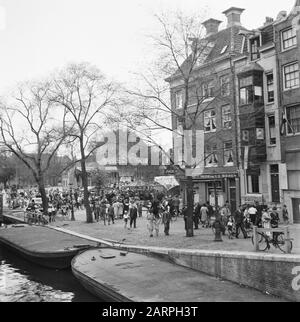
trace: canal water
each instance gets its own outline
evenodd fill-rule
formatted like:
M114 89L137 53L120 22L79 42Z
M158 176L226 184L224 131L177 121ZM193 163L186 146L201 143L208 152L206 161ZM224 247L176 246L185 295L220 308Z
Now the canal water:
M79 283L72 274L71 270L50 270L31 263L25 260L0 246L0 302L102 302L86 291Z

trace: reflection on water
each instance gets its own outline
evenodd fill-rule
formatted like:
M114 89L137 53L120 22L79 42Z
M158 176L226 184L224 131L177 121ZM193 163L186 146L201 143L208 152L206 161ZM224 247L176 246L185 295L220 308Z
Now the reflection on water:
M62 271L46 269L26 261L3 248L0 247L0 302L92 302L99 301L99 299L95 298L82 287L72 274L71 270L60 270Z

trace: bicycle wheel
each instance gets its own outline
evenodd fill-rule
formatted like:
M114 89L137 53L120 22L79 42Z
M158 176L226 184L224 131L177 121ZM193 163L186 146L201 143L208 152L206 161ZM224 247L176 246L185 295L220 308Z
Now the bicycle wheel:
M280 234L277 238L277 240L276 244L280 250L284 253L286 253L286 243L289 243L289 247L291 251L293 247L292 241L288 240L287 242L284 238L284 234Z
M171 218L172 222L178 221L177 220L177 214L173 214Z
M267 237L261 233L259 233L257 234L258 242L258 250L260 251L264 251L269 248L269 244L267 240ZM254 236L252 236L252 243L254 246Z

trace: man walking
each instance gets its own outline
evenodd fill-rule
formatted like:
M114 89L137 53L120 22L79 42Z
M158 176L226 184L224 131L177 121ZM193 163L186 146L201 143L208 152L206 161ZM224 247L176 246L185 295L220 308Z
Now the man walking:
M201 206L199 202L196 205L194 212L194 217L193 215L194 222L194 224L195 228L193 229L197 230L199 229L200 213Z
M111 221L114 225L114 208L111 202L108 208L108 225L110 225Z
M170 207L167 200L163 202L162 209L163 214L162 217L162 221L164 225L164 232L166 236L169 236L169 232L171 219Z
M248 238L247 232L245 231L244 224L244 217L242 209L242 206L240 205L238 210L236 210L235 214L236 232L236 237L238 240L240 231L241 230L245 239Z
M132 200L129 211L130 217L130 227L131 229L133 225L135 229L136 228L137 212L137 207L136 205Z

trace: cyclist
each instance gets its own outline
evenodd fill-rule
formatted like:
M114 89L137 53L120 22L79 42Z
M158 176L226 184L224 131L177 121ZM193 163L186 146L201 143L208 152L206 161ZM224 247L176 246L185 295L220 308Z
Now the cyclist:
M276 228L278 228L279 222L279 215L277 211L277 208L275 207L273 207L271 213L270 211L270 216L271 220L270 221L271 227L275 229ZM281 233L275 232L273 234L273 240L276 241L277 241L278 237L278 235Z

